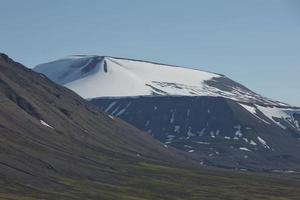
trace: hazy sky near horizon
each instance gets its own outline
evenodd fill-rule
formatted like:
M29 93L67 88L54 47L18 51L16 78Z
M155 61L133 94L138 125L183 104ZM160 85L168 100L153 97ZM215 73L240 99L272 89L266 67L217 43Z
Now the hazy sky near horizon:
M267 97L300 106L300 1L294 0L204 0L74 0L0 0L0 51L29 67L42 63L74 54L86 54L107 55L148 60L164 63L180 65L224 74L253 90Z

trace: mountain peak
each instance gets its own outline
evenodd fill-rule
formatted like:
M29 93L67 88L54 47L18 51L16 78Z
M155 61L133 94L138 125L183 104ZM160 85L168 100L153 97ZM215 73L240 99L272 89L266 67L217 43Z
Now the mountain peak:
M112 97L137 96L218 96L247 103L261 103L275 105L287 105L282 103L270 100L259 95L223 75L199 70L171 65L162 64L154 62L107 56L85 55L74 55L66 58L38 65L33 70L44 74L54 81L71 89L85 98Z
M194 86L200 88L204 81L219 77L220 75L203 71L168 65L155 63L151 62L106 56L88 56L76 55L52 62L39 65L35 68L36 71L44 73L51 79L75 90L84 97L89 98L105 96L132 96L155 95L195 95L196 93L192 91Z
M13 60L7 55L3 53L0 53L0 61L2 61L2 60L6 62L12 62Z

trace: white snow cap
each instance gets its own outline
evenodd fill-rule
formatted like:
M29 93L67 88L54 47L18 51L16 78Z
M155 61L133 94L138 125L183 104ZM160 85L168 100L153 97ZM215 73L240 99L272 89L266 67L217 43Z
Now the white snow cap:
M69 88L76 92L85 98L106 97L132 96L153 95L188 95L205 94L201 91L205 90L203 82L211 79L215 77L220 77L220 75L203 71L186 68L134 60L109 57L91 56L72 56L67 58L39 65L34 70L45 74L52 80Z
M272 105L286 105L279 102L272 101L257 94L222 75L214 73L193 69L144 61L104 56L99 56L77 55L36 66L34 70L44 74L57 83L65 86L87 99L102 97L114 97L135 96L158 95L189 96L220 96L241 102L255 102L266 103Z

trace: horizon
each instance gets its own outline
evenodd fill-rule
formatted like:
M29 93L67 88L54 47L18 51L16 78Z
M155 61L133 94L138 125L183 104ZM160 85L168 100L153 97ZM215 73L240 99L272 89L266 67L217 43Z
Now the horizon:
M222 74L240 83L253 91L271 99L281 101L296 106L300 106L300 99L298 74L300 73L300 61L298 57L300 50L300 44L298 37L300 33L300 17L299 12L300 4L296 1L245 1L241 2L232 0L224 2L214 1L191 1L187 4L177 1L153 1L149 2L133 0L129 1L89 1L89 3L82 1L73 2L69 0L59 1L40 2L36 0L21 2L12 0L3 2L3 7L14 8L15 12L11 12L7 8L0 13L1 25L0 51L28 67L32 68L39 64L62 58L68 55L77 54L109 55L113 57L118 57L142 60L185 67Z

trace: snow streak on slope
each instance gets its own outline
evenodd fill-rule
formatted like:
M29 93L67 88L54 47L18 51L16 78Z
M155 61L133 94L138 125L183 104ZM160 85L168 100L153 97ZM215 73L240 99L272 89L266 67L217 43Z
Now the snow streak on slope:
M300 114L300 109L298 108L290 108L284 107L286 108L272 106L268 106L254 105L256 104L250 105L242 104L240 103L241 106L247 110L257 118L264 122L265 123L270 125L270 122L276 124L280 127L284 129L288 128L286 127L285 127L284 123L289 125L296 129L296 130L300 130L298 124L300 123L293 116L296 114ZM258 112L260 112L264 115L265 119L261 118ZM266 119L270 120L269 121L269 122L265 120Z
M242 102L262 103L272 105L287 105L282 103L270 100L259 95L222 75L198 70L143 61L134 60L110 57L96 56L72 56L67 58L39 65L33 70L43 73L54 81L71 89L79 94L83 97L88 99L102 97L146 96L151 95L194 96L219 96Z

